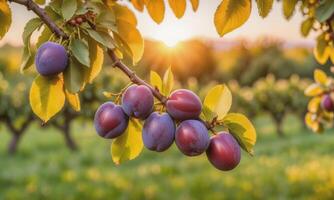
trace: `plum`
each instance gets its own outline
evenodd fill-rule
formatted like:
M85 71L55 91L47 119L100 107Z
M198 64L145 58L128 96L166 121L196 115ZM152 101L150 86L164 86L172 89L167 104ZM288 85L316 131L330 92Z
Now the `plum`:
M121 106L115 105L114 103L110 102L106 102L99 107L96 113L94 118L94 122L95 128L98 134L102 137L110 139L115 138L121 135L126 129L128 124L129 118L124 112Z
M196 94L189 90L184 89L180 89L173 92L168 99L166 105L167 111L174 119L179 120L195 119L198 118L201 112L202 108L202 104L199 98Z
M202 154L207 148L209 144L209 138L208 131L204 124L201 122L197 120L188 120L181 122L177 129L176 130L175 137L175 141L177 146L182 153L188 156L196 156Z
M210 142L210 144L206 152L208 159L211 163L214 166L218 169L224 171L228 171L233 169L239 164L241 157L241 152L239 144L237 142L232 135L227 132L221 132L216 135L211 137Z
M334 105L333 101L330 96L331 95L327 94L322 97L321 105L323 109L329 112L330 112L334 111Z
M148 116L153 110L154 99L153 95L151 91L147 86L141 85L133 85L128 88L127 89L123 95L122 100L122 106L126 114L129 116L141 119L146 119Z
M149 149L150 150L160 152L167 150L172 144L174 140L175 132L175 124L171 117L166 113L160 114L158 112L154 112L150 114L150 115L146 120L143 127L142 136L145 147Z
M66 50L62 45L52 42L44 42L39 48L36 55L35 63L38 73L44 76L50 76L58 74L64 71L66 68L68 64L68 55Z

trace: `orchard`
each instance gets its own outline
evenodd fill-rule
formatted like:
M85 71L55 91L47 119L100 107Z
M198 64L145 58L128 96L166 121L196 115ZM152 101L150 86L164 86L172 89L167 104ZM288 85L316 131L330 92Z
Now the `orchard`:
M180 62L177 69L172 61L168 67L154 66L141 77L138 72L142 62L152 61L157 53L151 49L147 50L152 57L143 58L145 41L139 29L137 15L146 14L157 24L163 23L167 15L166 9L170 9L177 19L182 20L187 9L197 12L201 5L211 3L197 0L131 0L127 1L109 0L0 0L0 40L4 37L16 19L12 15L10 5L20 5L36 15L25 24L22 36L24 46L20 68L22 79L34 73L34 80L30 81L30 90L24 89L21 93L27 92L30 107L16 113L15 118L24 118L20 128L16 129L11 122L15 120L0 112L0 119L6 122L8 128L13 130L13 143L11 153L16 152L16 144L36 116L40 125L45 126L49 124L62 131L68 147L73 150L79 149L71 135L71 122L77 119L92 122L100 143L109 142L111 158L115 165L121 165L137 158L146 149L159 155L167 155L174 144L180 154L195 160L204 157L218 172L242 170L245 165L238 167L244 155L248 154L252 159L256 157L255 145L257 141L257 134L254 117L259 114L268 114L275 124L278 136L285 136L282 124L286 115L290 112L300 118L314 132L320 133L332 127L334 116L334 78L319 69L314 70L314 83L310 84L306 79L305 74L274 45L252 52L246 46L230 73L234 81L207 84L205 92L194 91L184 86L187 79L180 68L187 62ZM223 38L243 25L251 17L252 6L257 8L257 14L263 18L267 17L276 3L281 2L284 16L288 21L296 12L304 19L300 26L301 33L305 38L310 34L317 35L312 53L318 65L331 65L334 61L334 3L330 0L285 0L281 1L267 0L222 0L215 8L215 13L206 13L213 16L213 24L218 35ZM192 42L193 49L193 65L200 53L206 57L197 64L204 67L206 61L214 66L214 54L203 44ZM218 76L214 70L197 72L190 73L192 66L187 66L185 70L200 80L202 73L207 73L208 79ZM109 89L110 80L117 80L120 75L128 77L126 83L112 85L113 90ZM185 51L180 49L180 54L170 53L171 58L179 57L186 60ZM267 53L267 57L262 57L252 64L259 51ZM296 75L279 71L287 65ZM108 67L119 72L105 74Z

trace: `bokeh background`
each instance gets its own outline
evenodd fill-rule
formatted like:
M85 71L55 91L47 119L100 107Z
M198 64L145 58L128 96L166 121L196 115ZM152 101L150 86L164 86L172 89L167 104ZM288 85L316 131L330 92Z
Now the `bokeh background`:
M105 67L94 85L89 86L81 96L82 110L78 113L73 113L68 107L48 124L44 125L32 115L28 101L29 88L35 73L33 70L24 75L19 73L20 58L22 51L21 35L24 22L33 16L19 6L13 6L15 20L14 25L1 44L0 55L0 199L183 199L334 199L334 176L333 165L334 143L333 128L322 135L315 134L305 128L304 121L308 98L303 95L303 91L312 80L313 70L319 68L328 72L331 63L321 66L314 60L312 52L314 36L304 39L299 32L300 16L296 15L288 22L283 19L281 12L281 4L275 4L274 10L267 19L259 18L255 12L244 26L223 38L218 38L212 22L212 17L219 0L214 0L200 4L199 11L195 14L188 10L184 18L178 21L168 9L166 19L161 25L157 25L145 14L136 13L139 20L139 29L146 38L143 60L133 68L141 77L148 79L149 71L154 70L162 74L170 65L177 79L176 88L187 88L193 90L202 98L213 85L225 82L233 92L233 111L245 113L256 126L258 137L254 158L243 153L241 164L232 172L221 172L212 167L204 155L193 158L183 156L175 146L163 153L154 153L146 150L135 160L116 166L112 161L110 155L110 142L97 136L93 127L92 119L96 108L108 99L103 96L103 91L118 91L128 83L128 79L116 69L112 68L109 60L105 59Z

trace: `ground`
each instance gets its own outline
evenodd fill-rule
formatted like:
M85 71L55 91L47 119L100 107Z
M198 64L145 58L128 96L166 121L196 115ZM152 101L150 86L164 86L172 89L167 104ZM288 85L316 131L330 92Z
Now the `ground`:
M334 199L334 158L334 137L333 130L329 130L323 135L316 135L300 127L295 118L287 118L285 128L287 134L286 138L280 139L273 132L273 128L266 116L255 120L258 132L258 143L255 149L255 156L251 157L243 153L241 163L238 168L230 172L221 172L212 167L204 155L192 158L184 156L174 147L163 153L155 153L144 150L141 156L135 160L119 166L115 166L110 157L110 142L98 137L90 123L76 123L74 127L75 138L80 147L80 151L72 153L65 147L61 135L55 130L43 130L37 129L37 125L31 127L23 139L17 155L9 156L5 151L9 136L6 129L1 126L0 133L0 199L127 199L208 199L213 200L220 199Z

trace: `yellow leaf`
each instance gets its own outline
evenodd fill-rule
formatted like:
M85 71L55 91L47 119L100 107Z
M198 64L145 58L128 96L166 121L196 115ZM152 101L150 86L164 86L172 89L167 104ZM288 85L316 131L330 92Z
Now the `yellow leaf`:
M150 82L152 86L156 88L161 92L162 92L162 80L160 76L155 71L151 71L150 74Z
M126 6L118 5L120 4L115 4L113 7L114 12L115 10L116 19L119 20L119 19L127 22L133 25L133 26L137 26L137 19L133 12L128 8Z
M132 5L139 11L142 12L144 9L144 0L131 0Z
M314 83L312 84L305 89L304 94L307 96L317 96L323 93L324 91L325 90L321 87L322 86L316 83Z
M308 127L314 131L318 129L319 123L315 120L314 119L313 115L315 115L311 113L307 113L305 116L305 123Z
M8 31L11 25L12 20L12 16L10 8L6 0L0 0L0 34L0 39L4 38L3 37Z
M144 49L144 42L142 37L139 31L131 24L125 21L121 20L117 20L117 25L119 36L126 42L132 52L133 60L136 64L142 57Z
M199 6L199 0L190 0L192 7L193 11L196 12Z
M224 126L225 126L229 129L230 133L234 136L240 145L244 150L252 155L253 153L253 148L256 142L257 134L256 136L256 131L254 127L247 117L241 114L237 113L230 113L225 116L223 120Z
M148 2L146 4L147 9L149 14L154 21L159 24L163 21L165 12L165 5L163 0L148 0Z
M321 97L315 97L311 99L308 104L308 111L312 113L316 113L318 111L321 101Z
M275 1L271 0L256 0L257 5L258 9L259 15L264 18L265 17L268 15L271 10L273 6L273 2Z
M29 100L30 98L30 104L33 111L39 118L46 122L63 108L65 101L65 96L63 88L63 82L60 77L48 77L38 76L33 82L30 91Z
M327 81L327 77L326 73L319 69L316 69L314 72L314 79L317 83L321 84L326 85L326 84L328 80Z
M174 76L170 67L169 67L167 71L165 73L163 79L163 94L168 97L171 92L173 88L174 84Z
M172 10L177 18L181 18L184 14L186 9L186 0L168 0L170 6Z
M102 48L98 45L98 43L91 39L89 40L88 41L89 50L89 54L91 65L90 63L90 68L87 68L86 71L85 81L89 83L92 83L95 78L97 77L101 70L103 65L104 59L104 52Z
M117 165L129 160L131 160L137 157L141 152L143 148L143 143L141 133L142 129L142 125L140 123L137 119L131 119L125 132L120 136L113 140L111 147L111 153L112 159Z
M210 90L205 98L204 103L205 111L207 108L209 112L204 112L204 116L205 115L207 120L211 121L213 118L217 116L219 121L219 119L223 119L230 109L232 104L232 95L230 91L226 85L217 85Z
M330 53L330 48L326 47L323 53L321 55L320 52L316 49L318 48L314 48L313 51L313 53L316 59L319 63L320 64L324 65L327 61L329 57L331 52Z
M331 47L330 52L330 58L332 63L334 64L334 47Z
M214 20L214 22L216 29L220 36L222 36L226 34L239 27L247 21L250 15L251 11L251 0L223 0L222 2L217 9L215 13Z
M65 91L65 95L67 100L69 104L73 109L73 110L77 111L77 112L81 110L81 108L79 96L76 92L76 94L73 94L69 92L66 89Z

